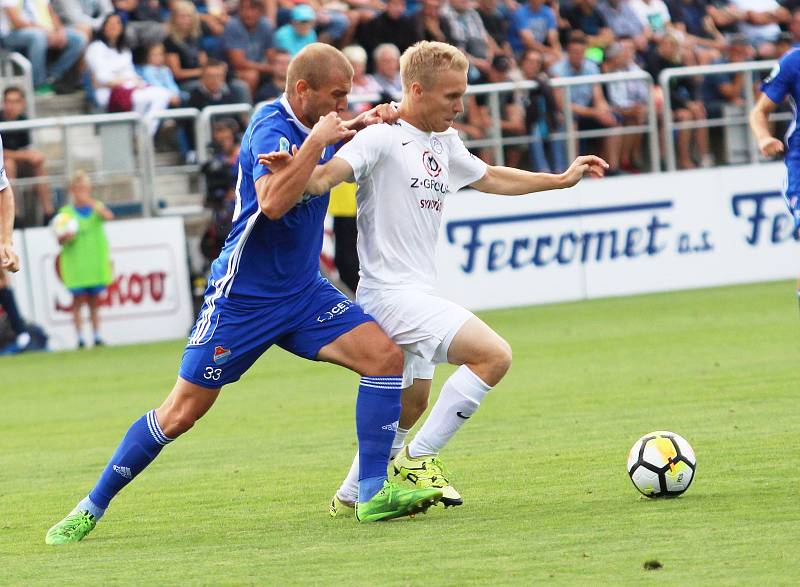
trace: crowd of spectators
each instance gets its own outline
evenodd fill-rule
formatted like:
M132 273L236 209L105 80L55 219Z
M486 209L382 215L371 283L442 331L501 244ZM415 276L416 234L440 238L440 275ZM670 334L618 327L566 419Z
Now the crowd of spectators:
M341 48L356 70L352 95L369 94L389 98L399 95L399 55L413 43L423 39L450 42L468 55L470 84L535 79L539 87L502 96L501 128L506 135L531 136L529 145L508 149L507 160L538 170L558 171L566 167L565 123L569 117L581 131L644 125L647 116L648 86L643 81L571 85L568 90L551 86L551 79L611 72L647 71L655 80L664 68L776 58L800 39L800 0L481 0L130 0L0 0L0 41L5 48L20 51L31 60L36 94L83 89L95 110L147 112L156 109L260 101L275 98L284 90L289 59L306 45L319 40ZM678 78L669 91L675 122L700 121L742 105L744 75ZM634 133L604 137L590 145L609 161L611 174L642 169L643 135ZM700 128L677 132L677 160L681 168L711 165L713 158L708 129ZM483 139L491 126L486 97L470 96L458 128L467 138ZM662 108L663 96L654 88L656 108ZM4 120L13 118L17 110L7 107ZM566 116L565 90L569 92L570 117ZM478 154L490 161L492 154L488 148ZM39 174L34 156L27 163Z

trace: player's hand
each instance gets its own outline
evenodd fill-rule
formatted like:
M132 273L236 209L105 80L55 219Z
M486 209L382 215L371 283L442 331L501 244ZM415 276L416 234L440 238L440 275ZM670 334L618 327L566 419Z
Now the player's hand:
M266 154L258 154L258 163L266 167L274 174L286 168L297 153L298 149L296 145L292 145L292 152L291 154L285 151L277 151Z
M393 124L399 118L398 110L392 103L387 104L380 104L361 114L352 120L345 124L352 129L360 130L366 127L374 124L385 123Z
M761 140L758 146L761 153L766 157L772 158L784 151L784 145L782 141L774 137L770 136Z
M610 166L602 158L592 155L577 157L566 171L561 175L563 187L567 188L575 185L586 175L594 176L599 178L604 176L606 170Z
M334 144L351 138L355 135L356 131L346 127L340 117L334 111L324 116L320 117L319 121L315 124L307 140L317 141L326 146Z
M19 257L10 244L6 245L0 245L0 267L11 272L18 272L20 267Z

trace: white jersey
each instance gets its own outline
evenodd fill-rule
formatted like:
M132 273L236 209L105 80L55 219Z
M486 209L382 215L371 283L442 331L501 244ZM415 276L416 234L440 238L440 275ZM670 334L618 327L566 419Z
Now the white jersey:
M357 184L357 202L358 252L360 263L360 288L433 290L436 283L435 249L446 195L483 178L487 165L469 153L454 128L441 133L427 133L401 120L394 124L377 124L362 130L335 155L351 164Z
M4 190L10 186L5 169L4 163L2 139L0 136L0 190Z

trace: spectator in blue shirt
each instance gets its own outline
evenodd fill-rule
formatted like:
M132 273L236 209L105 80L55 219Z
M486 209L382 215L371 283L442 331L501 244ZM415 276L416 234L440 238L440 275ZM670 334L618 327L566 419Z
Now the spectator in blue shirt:
M238 78L247 84L252 95L256 94L259 86L268 79L272 71L270 58L273 47L273 28L264 13L264 8L261 0L240 0L237 15L231 18L225 26L222 42L226 58Z
M281 26L275 33L275 47L286 51L293 56L306 46L317 41L317 37L314 27L316 19L316 14L314 10L311 6L304 4L299 4L292 9L290 23Z
M513 50L518 54L525 50L537 50L543 53L546 63L552 63L561 57L561 48L558 36L558 30L556 17L552 9L544 4L544 0L528 0L527 4L521 6L512 14L512 21L511 34L509 39Z
M593 130L616 127L619 123L606 99L601 85L597 83L576 84L569 87L570 110L578 130ZM574 31L570 34L566 50L566 57L551 68L550 73L553 78L575 77L600 74L599 66L585 57L587 47L585 34L580 31ZM602 156L610 164L607 173L615 174L619 172L619 159L621 143L620 135L602 137ZM560 89L555 91L557 99L561 104L561 111L565 108L564 91Z

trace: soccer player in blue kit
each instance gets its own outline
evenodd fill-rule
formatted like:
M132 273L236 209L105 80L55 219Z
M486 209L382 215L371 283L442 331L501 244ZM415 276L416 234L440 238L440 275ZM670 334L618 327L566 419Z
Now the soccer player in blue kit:
M155 459L164 446L186 431L211 408L223 385L235 382L273 343L306 359L326 361L347 367L362 375L356 405L356 425L361 463L358 516L361 522L388 519L423 511L441 499L441 489L410 489L387 482L386 470L400 412L403 353L359 306L349 300L318 273L328 195L296 198L312 168L333 158L336 144L352 136L357 128L381 120L376 108L345 125L337 115L345 109L354 71L342 54L331 46L317 43L305 47L289 65L286 95L259 110L253 117L241 142L233 228L218 259L213 264L204 303L185 349L177 382L165 402L133 423L90 493L63 520L47 531L47 544L62 544L80 541L96 526L114 496ZM307 146L292 164L308 173L272 177L268 169L258 163L257 154L290 149L303 143Z
M795 46L782 56L762 85L762 92L749 117L750 126L760 151L765 157L774 157L784 151L784 142L772 136L769 127L768 118L788 95L794 118L784 139L787 147L785 158L786 174L783 187L783 195L794 223L793 229L795 236L800 228L800 134L796 132L797 126L797 105L800 100L800 47ZM800 304L800 277L797 286L797 297Z

